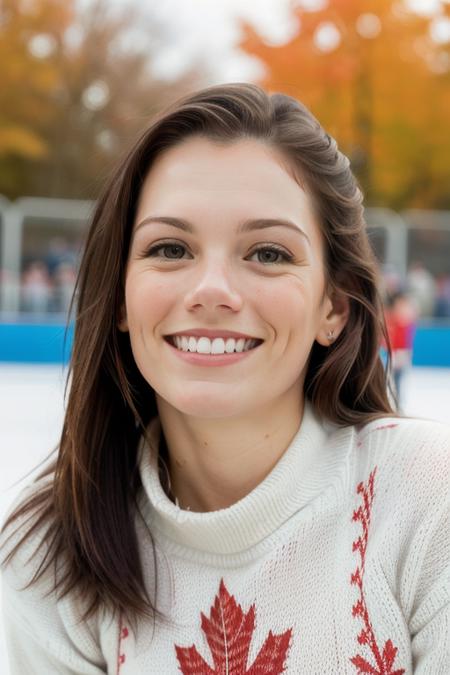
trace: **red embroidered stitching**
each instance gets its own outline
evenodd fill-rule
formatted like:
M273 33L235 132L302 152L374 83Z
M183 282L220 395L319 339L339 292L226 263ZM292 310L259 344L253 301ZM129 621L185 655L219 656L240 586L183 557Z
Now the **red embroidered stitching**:
M363 444L366 440L369 435L374 433L374 432L398 427L398 423L386 423L386 424L372 428L369 428L359 440L357 444L358 447L362 447Z
M247 670L247 662L250 645L255 626L255 604L251 605L247 613L243 613L241 605L237 604L234 596L230 595L222 579L220 580L219 594L215 598L214 606L211 607L209 620L201 611L201 627L206 637L212 655L214 666L210 667L197 650L194 644L190 647L182 647L174 645L181 672L185 675L218 675L226 672L230 675L279 675L285 671L285 662L290 645L292 628L277 636L270 631L265 641L251 666Z
M117 660L117 669L116 673L119 675L120 670L122 665L125 661L126 657L124 653L121 653L122 640L128 637L129 633L127 626L122 626L122 614L120 614L119 625L118 649L117 651L118 655Z
M387 429L396 428L398 425L398 423L391 423L375 427L374 431L377 431Z
M357 567L355 571L351 576L351 584L359 586L360 598L352 607L352 617L361 616L365 626L357 637L359 645L367 644L375 658L376 667L372 665L359 654L350 659L351 663L358 669L358 674L365 673L372 675L403 675L406 671L402 668L393 671L394 663L398 649L393 644L391 640L387 640L381 653L371 624L365 599L363 587L363 583L365 564L365 559L371 516L371 511L374 495L374 480L377 469L375 466L369 477L368 486L361 482L357 485L357 493L363 495L363 505L353 512L352 522L361 521L363 531L363 535L353 542L353 552L359 551L361 562L361 567Z

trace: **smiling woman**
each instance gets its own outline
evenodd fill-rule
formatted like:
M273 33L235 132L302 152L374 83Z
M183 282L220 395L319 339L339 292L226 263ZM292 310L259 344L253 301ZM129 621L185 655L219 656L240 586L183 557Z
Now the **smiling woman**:
M4 609L12 673L213 674L329 672L426 673L444 672L449 650L450 597L449 524L450 441L448 429L436 423L401 418L391 407L379 349L384 327L375 262L366 234L361 193L346 158L308 110L286 94L269 94L252 84L231 84L204 89L178 101L156 118L122 162L99 200L87 241L77 285L77 310L68 402L57 457L13 507L3 527Z
M237 464L242 463L241 453L231 456L227 447L237 447L241 435L255 436L254 419L272 419L274 423L266 429L281 454L299 426L303 408L303 391L308 359L314 341L328 348L327 332L333 329L336 339L344 326L350 309L346 295L325 285L323 238L309 197L286 168L281 154L258 139L240 139L226 145L196 135L172 147L156 159L141 188L125 277L125 295L119 329L129 332L134 361L155 392L159 414L174 456L183 462L183 468L172 467L171 482L179 498L197 511L211 511L226 507L244 495L266 475L279 456L271 454L259 459L257 471L250 469L238 479ZM225 355L225 337L239 337L243 340L232 347L241 353ZM187 339L170 350L164 337L177 333ZM216 458L197 452L201 441L213 447ZM245 340L259 339L259 346L245 351ZM217 472L218 457L227 457L227 465ZM213 355L210 337L216 338ZM200 368L186 368L187 362ZM237 374L241 384L236 392ZM233 487L224 490L224 481ZM177 238L167 239L175 231Z

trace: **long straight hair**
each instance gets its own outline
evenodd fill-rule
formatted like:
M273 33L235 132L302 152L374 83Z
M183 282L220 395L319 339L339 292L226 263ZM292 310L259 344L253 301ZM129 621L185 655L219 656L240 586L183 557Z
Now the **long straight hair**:
M45 554L31 583L37 581L52 564L63 563L54 588L60 598L76 588L86 601L85 619L102 607L125 613L133 626L141 615L163 618L145 587L135 524L141 486L137 464L137 447L152 417L157 414L154 391L140 373L133 359L128 334L117 330L118 315L124 300L124 281L132 228L141 187L157 156L188 137L199 135L220 143L231 143L243 138L255 138L282 154L312 199L324 237L326 250L325 263L327 282L350 299L350 317L343 331L329 349L314 343L305 380L305 394L318 414L339 425L363 424L375 418L395 414L388 399L386 374L378 354L382 336L387 340L378 285L377 265L367 237L361 192L347 159L309 110L297 100L280 93L269 94L254 84L236 83L205 88L176 102L156 117L118 167L98 201L89 230L75 290L76 310L73 348L68 376L71 380L65 416L56 459L38 478L34 492L21 502L3 526L3 532L30 515L21 527L19 541L8 553L2 564L7 564L25 540L39 532L38 542L45 543Z

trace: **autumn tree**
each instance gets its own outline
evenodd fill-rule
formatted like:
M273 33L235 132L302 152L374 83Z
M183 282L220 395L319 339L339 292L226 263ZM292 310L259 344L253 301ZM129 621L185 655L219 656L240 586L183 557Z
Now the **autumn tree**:
M93 0L82 14L76 12L72 0L35 0L28 2L9 0L2 13L0 52L5 67L0 98L0 192L10 197L28 194L69 197L96 197L100 185L118 159L155 112L171 100L196 87L197 73L191 70L180 80L169 83L157 80L151 72L152 55L164 38L164 27L139 14L139 10L112 10L107 0Z
M267 45L249 25L244 26L243 49L263 61L267 71L260 83L271 91L284 91L305 102L328 130L336 137L344 152L349 155L369 202L374 205L386 205L397 209L410 206L450 208L450 166L448 162L450 139L446 131L450 114L450 59L445 38L431 39L438 23L410 12L401 3L390 0L368 0L362 4L357 0L332 0L317 11L307 11L299 6L292 13L299 26L297 34L289 43L279 46ZM441 28L445 23L445 17L440 17Z
M54 116L52 94L58 83L58 70L53 59L35 58L32 53L33 48L36 53L50 48L69 24L73 16L72 0L63 3L47 0L26 3L15 0L3 0L0 11L0 61L2 65L2 73L0 81L0 191L9 194L13 193L23 177L23 163L31 160L38 161L45 157L49 151L48 140L43 132L43 127L51 123Z

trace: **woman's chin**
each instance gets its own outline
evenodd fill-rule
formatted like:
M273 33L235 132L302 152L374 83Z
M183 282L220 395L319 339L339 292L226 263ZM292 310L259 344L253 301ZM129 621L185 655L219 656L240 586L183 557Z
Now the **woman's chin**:
M165 404L182 414L195 418L214 419L228 418L240 416L245 412L245 406L243 401L239 401L235 395L227 399L222 395L215 396L211 391L207 394L203 392L197 395L193 392L185 392L182 396L166 397L164 400Z

